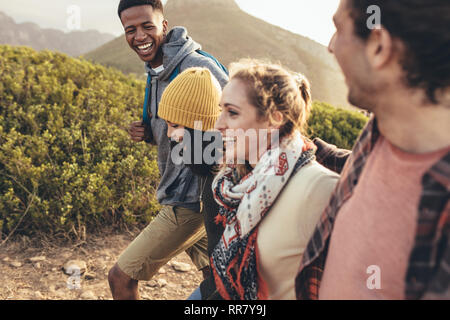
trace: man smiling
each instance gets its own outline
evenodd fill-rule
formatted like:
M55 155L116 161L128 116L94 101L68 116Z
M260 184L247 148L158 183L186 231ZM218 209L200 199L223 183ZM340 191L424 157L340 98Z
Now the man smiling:
M158 12L162 12L162 8L156 5L154 9L150 9L145 6L135 6L125 9L126 7L121 8L122 11L120 16L124 27L126 40L131 48L137 53L141 60L147 63L153 68L160 67L163 63L163 55L161 47L166 37L168 25L162 14L158 14ZM122 1L121 3L126 3Z
M450 299L450 293L450 86L450 33L444 32L450 24L450 2L446 0L414 0L402 1L366 0L342 0L334 18L336 32L330 42L329 51L334 54L344 74L349 90L348 101L372 112L373 116L363 131L342 171L340 180L302 258L296 282L297 298L302 299L390 299ZM381 24L373 28L368 27L370 7L375 5L381 10Z
M209 69L223 87L228 80L226 72L214 58L201 51L201 46L189 37L185 28L176 27L168 32L168 23L164 18L161 0L120 0L118 13L124 28L126 39L130 47L145 64L148 78L143 117L143 121L133 122L129 128L130 138L136 142L146 142L158 146L158 165L161 177L157 192L157 199L163 206L162 210L122 254L114 267L110 270L108 278L112 293L114 299L138 299L138 280L151 280L158 270L172 258L185 250L198 269L209 275L208 265L207 242L200 206L200 185L197 177L184 165L175 165L170 156L170 141L167 136L167 123L158 117L158 105L164 90L173 79L184 70L193 67L203 67Z

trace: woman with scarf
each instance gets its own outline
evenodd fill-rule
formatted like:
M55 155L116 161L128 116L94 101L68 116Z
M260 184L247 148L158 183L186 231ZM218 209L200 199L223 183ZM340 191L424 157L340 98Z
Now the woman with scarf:
M221 208L215 221L226 229L211 255L211 264L218 293L223 299L242 300L273 299L295 299L294 283L299 261L338 180L338 176L315 161L315 146L305 136L305 127L311 105L311 95L308 81L302 75L292 75L279 66L249 61L232 64L230 81L223 91L221 99L222 111L214 127L222 133L225 151L224 164L212 184L214 197Z

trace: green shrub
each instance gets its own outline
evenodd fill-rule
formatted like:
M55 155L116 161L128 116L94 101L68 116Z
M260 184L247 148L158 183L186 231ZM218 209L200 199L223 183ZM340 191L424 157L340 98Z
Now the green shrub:
M148 222L159 209L155 196L159 175L156 162L157 150L143 143L137 144L131 142L125 129L130 122L140 118L145 83L114 70L60 54L46 51L40 52L21 47L0 46L0 239L13 232L29 236L42 234L53 236L61 235L79 238L86 232L94 232L104 226L124 227ZM351 149L361 129L368 119L361 114L338 109L324 103L315 102L309 122L309 133L311 137L319 137L342 148Z
M313 105L310 117L308 123L308 131L310 138L318 137L327 142L336 145L337 147L351 150L361 131L369 119L359 111L350 111L337 108L325 103L316 101Z
M56 53L46 51L38 52L28 48L0 46L0 229L4 237L18 226L16 232L30 236L42 233L49 235L63 234L79 237L86 231L94 231L105 225L123 226L148 221L159 208L154 194L159 175L156 162L156 150L147 145L131 143L125 127L140 116L145 84L114 70Z

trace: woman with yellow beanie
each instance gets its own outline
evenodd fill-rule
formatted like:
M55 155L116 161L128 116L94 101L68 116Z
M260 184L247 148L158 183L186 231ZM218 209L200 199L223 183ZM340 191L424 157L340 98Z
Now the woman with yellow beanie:
M208 251L210 255L223 233L223 225L215 223L214 219L218 215L219 208L213 197L211 185L214 180L217 156L215 146L221 148L222 144L220 132L212 131L221 111L219 105L221 94L221 88L219 83L207 68L190 68L178 75L165 90L159 105L158 116L166 121L168 127L167 136L171 139L172 153L172 160L176 163L182 160L193 172L201 178L200 189L200 201L205 222L205 227L208 239ZM189 299L195 300L206 299L216 291L214 279L212 275L205 279ZM206 152L208 147L211 153Z

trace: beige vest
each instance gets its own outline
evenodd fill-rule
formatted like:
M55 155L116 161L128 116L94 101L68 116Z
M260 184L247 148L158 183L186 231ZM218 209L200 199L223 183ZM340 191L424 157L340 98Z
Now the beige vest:
M257 242L260 258L260 274L268 286L269 299L284 300L295 299L295 280L303 253L323 212L327 205L337 183L339 176L314 161L298 171L290 180L271 209L261 223L259 227Z

